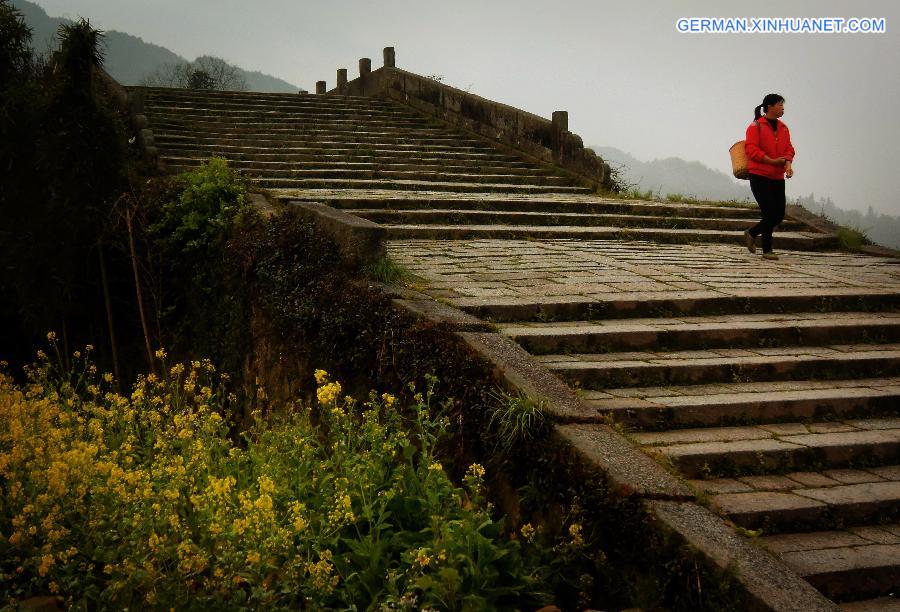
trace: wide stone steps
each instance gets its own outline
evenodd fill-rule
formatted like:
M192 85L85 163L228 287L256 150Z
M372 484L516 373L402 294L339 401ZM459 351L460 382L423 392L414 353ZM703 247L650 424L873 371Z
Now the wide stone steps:
M746 383L727 383L656 387L627 387L583 391L583 397L588 406L633 430L663 430L688 427L711 427L754 422L769 423L794 419L815 420L854 418L877 415L895 415L900 413L900 377L792 381L770 381Z
M618 289L616 296L590 298L577 296L493 297L483 298L477 297L456 299L453 303L472 314L498 323L536 321L567 321L669 316L674 317L710 314L769 313L799 313L819 310L832 311L857 311L895 309L900 307L900 294L887 291L839 288L800 292L772 287L765 292L749 291L740 296L727 295L717 291L704 290L655 292L635 290L631 296L627 290Z
M752 489L748 491L713 494L710 506L743 528L763 531L767 534L809 531L896 521L900 512L900 482L879 477L867 481L823 486L806 486L784 483L770 485L786 487L782 489ZM853 475L868 474L882 468L886 471L897 471L897 464L845 470L826 470L819 472L800 472L812 482L819 474L828 478L843 471ZM761 481L792 481L790 472L783 476L758 476ZM724 488L731 486L718 479L707 486ZM750 477L742 477L741 482L750 481Z
M323 148L318 145L287 147L272 149L251 144L222 146L187 143L179 142L166 143L166 156L184 157L188 155L200 161L205 161L214 155L225 156L229 159L257 161L313 161L320 158L324 164L336 161L369 161L377 163L414 162L422 160L442 162L457 162L483 161L487 163L506 163L508 158L489 152L446 150L436 150L422 151L396 148L346 145ZM369 190L361 190L367 193L374 193Z
M533 323L502 326L500 330L534 354L567 353L595 353L640 350L683 350L690 349L771 347L802 344L807 346L839 343L884 342L900 342L900 312L875 313L857 312L811 312L807 313L711 316L673 318Z
M236 121L232 121L228 128L243 133L274 129L278 130L289 129L322 132L330 130L341 131L351 131L360 128L360 121L356 118L339 114L327 122L320 117L311 118L291 113L276 115L260 113L245 116ZM154 126L169 129L190 128L198 131L217 130L222 128L223 117L211 117L201 114L193 116L183 113L166 114L158 109L146 113ZM368 117L365 122L365 128L370 131L384 131L389 132L407 129L426 132L437 131L447 132L425 119L386 117L382 119ZM235 120L232 115L228 119Z
M685 476L694 478L711 475L762 474L769 472L799 471L807 469L844 468L856 465L874 465L900 462L900 418L875 418L842 422L827 422L808 425L801 423L787 423L633 433L634 439L648 450L670 462Z
M470 197L465 194L434 194L427 197L417 193L399 191L391 193L358 191L330 194L323 201L336 208L363 210L428 211L432 209L449 209L470 211L533 212L552 214L568 213L674 217L679 218L718 218L759 220L758 208L731 206L689 206L681 204L607 198L556 194L533 196L518 194L497 194L485 193ZM293 192L284 194L283 199L311 199L322 194Z
M756 543L777 556L796 572L829 597L835 599L887 596L900 584L900 525L893 523L879 525L868 525L833 531L782 534L758 538ZM843 610L900 610L900 600L885 597L879 601L865 601L845 606Z
M161 131L182 131L205 134L220 134L224 132L250 136L271 133L301 133L313 135L326 135L332 133L361 133L390 136L405 135L447 137L447 130L427 123L394 119L379 121L368 119L362 129L358 122L350 118L330 122L293 116L284 120L273 119L265 121L244 120L223 124L222 118L210 119L192 119L181 117L168 117L155 114L147 114L155 128Z
M489 191L502 192L537 193L567 191L573 193L584 193L590 191L584 187L566 186L502 183L458 182L443 180L439 181L388 179L302 179L259 177L254 182L261 187L277 189L307 189L311 188L330 189L356 188L377 189L398 189L428 191L437 190L463 192L472 192ZM389 228L389 235L398 235Z
M464 225L460 224L428 225L396 224L387 226L389 239L437 239L458 240L483 238L502 239L568 239L591 240L649 240L665 243L725 243L740 244L743 232L718 230L653 228L564 226L524 225ZM812 250L831 247L835 241L828 236L799 232L781 232L778 241L785 249Z
M728 230L743 230L752 226L756 220L750 219L706 218L645 215L571 213L554 213L531 211L479 211L435 208L430 210L348 209L351 214L382 224L399 225L508 225L597 227L687 229ZM785 230L798 230L804 228L801 224L787 221Z
M545 169L537 169L513 163L466 163L435 159L425 160L421 163L410 163L410 160L402 158L385 161L375 158L368 158L368 161L344 161L340 159L323 159L318 156L299 156L294 161L276 160L264 158L254 159L245 157L241 160L229 155L229 164L232 168L252 173L263 173L273 170L320 170L318 169L370 172L382 170L393 171L429 172L446 171L453 173L524 175L531 176L543 176L552 175L552 171ZM207 161L205 158L168 155L160 158L171 167L196 167Z
M202 101L187 99L173 99L161 100L152 96L147 96L144 103L145 108L148 112L168 114L224 115L243 116L260 116L277 117L307 113L313 115L321 114L339 116L392 116L400 118L417 118L421 120L422 116L391 103L368 104L364 103L332 101L319 99L279 101L274 103L229 101Z
M357 180L372 179L410 181L477 183L500 183L508 185L535 187L556 187L565 186L565 180L558 177L511 174L474 174L467 172L454 172L448 171L432 172L378 169L372 170L350 170L338 168L323 168L313 169L294 168L286 169L255 171L248 171L249 175L265 180L282 179L334 179ZM179 172L189 170L194 166L171 164L169 170Z
M372 128L385 126L394 127L409 125L420 127L434 127L432 123L409 114L380 110L357 111L334 109L329 107L300 109L296 111L245 110L211 109L172 106L163 108L148 108L145 113L152 123L159 118L168 121L176 121L180 124L189 124L195 122L214 122L225 123L238 127L245 123L254 123L281 124L285 122L301 122L310 127L324 126L333 124L343 131L351 122L362 128Z
M245 97L233 97L210 95L203 93L187 93L183 90L179 91L172 90L166 93L144 91L145 104L152 108L190 108L204 110L208 109L270 112L290 112L298 110L321 108L328 111L366 112L379 111L410 115L415 114L386 100L340 96L330 96L326 99L314 96L285 96L273 98L266 98L253 96ZM136 91L141 88L128 88Z
M216 100L258 101L267 103L280 100L293 101L319 101L319 97L308 94L302 94L267 92L235 91L138 86L128 86L129 90L142 92L146 96L161 99L193 99L201 101ZM329 100L340 103L347 102L358 102L362 104L383 105L388 102L380 99L362 96L342 95L328 95Z
M429 138L368 136L362 133L331 133L326 137L304 137L302 133L280 134L268 134L245 138L235 134L211 135L207 136L189 132L172 132L161 131L153 133L158 143L180 142L221 146L239 146L251 143L255 146L277 148L283 146L295 147L310 144L321 147L352 144L361 147L375 144L382 147L412 148L422 150L429 150L433 148L460 151L490 151L483 144L473 140L464 140L452 138Z
M600 389L623 386L678 385L721 382L796 380L812 378L829 378L875 376L892 376L900 374L900 344L877 345L841 345L740 349L715 349L688 351L660 352L651 351L620 353L555 354L538 356L538 360L562 378L583 388Z

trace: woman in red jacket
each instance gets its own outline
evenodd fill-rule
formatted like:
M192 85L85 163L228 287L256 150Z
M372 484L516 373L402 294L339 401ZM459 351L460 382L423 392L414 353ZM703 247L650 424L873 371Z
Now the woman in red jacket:
M772 231L784 219L786 198L785 193L785 177L789 178L793 175L792 164L795 153L788 128L779 118L784 114L784 98L777 94L767 94L761 104L754 109L755 121L746 129L746 150L751 189L761 211L762 220L744 233L746 245L752 254L756 252L755 240L756 236L762 236L763 257L767 259L779 259L772 249Z

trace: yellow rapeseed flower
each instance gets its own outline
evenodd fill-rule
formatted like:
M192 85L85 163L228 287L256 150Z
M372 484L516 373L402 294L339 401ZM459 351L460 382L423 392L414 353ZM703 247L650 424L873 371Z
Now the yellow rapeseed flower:
M571 539L571 543L575 546L580 546L584 544L583 537L583 529L581 524L577 523L573 523L569 528L568 531Z
M340 396L342 389L340 383L336 382L331 382L322 386L317 389L317 398L320 404L327 405L334 403Z
M534 527L530 523L526 523L521 527L520 531L523 538L528 542L533 542L536 531Z
M475 478L479 479L483 478L486 472L484 467L481 464L475 463L470 465L467 471L467 475L471 476Z
M271 478L267 476L263 475L258 478L259 489L261 494L270 494L274 493L275 489L275 485Z
M321 385L327 381L329 376L326 371L321 369L317 369L314 373L315 379L318 385Z

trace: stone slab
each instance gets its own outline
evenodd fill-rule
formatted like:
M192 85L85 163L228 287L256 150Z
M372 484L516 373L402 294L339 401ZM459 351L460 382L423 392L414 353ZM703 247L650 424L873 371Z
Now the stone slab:
M900 545L896 544L883 545L871 544L864 546L826 549L820 550L787 552L781 555L783 561L812 584L833 598L848 597L870 597L890 594L900 582Z

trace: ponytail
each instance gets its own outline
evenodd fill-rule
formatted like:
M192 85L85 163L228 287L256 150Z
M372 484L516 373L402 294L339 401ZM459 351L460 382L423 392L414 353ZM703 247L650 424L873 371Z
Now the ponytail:
M770 93L764 97L763 102L754 109L754 114L755 120L759 119L769 106L773 106L784 101L784 98L778 94Z

